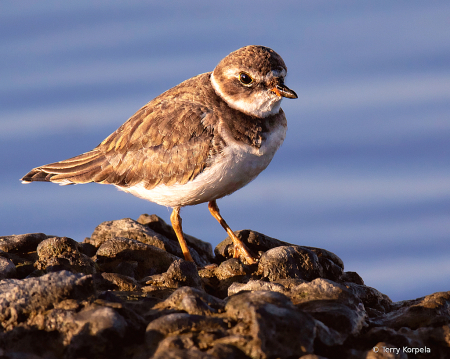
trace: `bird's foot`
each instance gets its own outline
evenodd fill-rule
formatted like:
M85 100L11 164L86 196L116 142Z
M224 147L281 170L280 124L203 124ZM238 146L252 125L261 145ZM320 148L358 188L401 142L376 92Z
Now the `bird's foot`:
M243 258L246 262L246 263L251 265L255 264L259 261L259 257L257 256L253 256L248 248L242 241L238 240L233 242L234 253L233 257L236 258Z

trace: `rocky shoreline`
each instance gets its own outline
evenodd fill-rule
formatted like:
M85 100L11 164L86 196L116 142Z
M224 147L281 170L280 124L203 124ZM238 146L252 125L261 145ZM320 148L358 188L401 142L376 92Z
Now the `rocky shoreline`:
M101 223L82 244L66 237L56 237L38 233L0 237L0 359L45 358L126 358L135 359L158 358L228 359L267 358L337 359L344 358L450 358L450 292L440 292L413 300L394 302L375 289L364 285L362 278L356 272L345 272L342 260L334 254L323 249L293 245L247 229L236 233L252 251L261 255L258 264L247 265L232 257L231 239L227 238L212 251L211 245L193 237L186 235L196 265L184 260L172 228L156 215L141 215L137 221L125 219Z

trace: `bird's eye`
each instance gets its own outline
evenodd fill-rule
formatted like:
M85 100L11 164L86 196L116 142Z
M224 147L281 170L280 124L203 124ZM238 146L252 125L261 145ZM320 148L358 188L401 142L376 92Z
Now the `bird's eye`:
M246 73L243 72L239 74L239 80L243 85L248 86L253 82L253 78L249 75Z

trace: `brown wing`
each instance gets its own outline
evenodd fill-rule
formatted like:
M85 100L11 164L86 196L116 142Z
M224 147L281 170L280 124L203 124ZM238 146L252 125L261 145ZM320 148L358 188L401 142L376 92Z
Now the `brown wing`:
M70 184L96 182L128 187L141 182L149 189L160 183L169 185L176 182L185 183L200 173L208 164L208 158L218 150L220 146L214 143L212 123L213 114L207 106L194 102L187 101L184 95L177 100L176 96L160 96L142 108L117 130L91 151L66 160L35 168L22 178L22 182L47 181L63 184Z

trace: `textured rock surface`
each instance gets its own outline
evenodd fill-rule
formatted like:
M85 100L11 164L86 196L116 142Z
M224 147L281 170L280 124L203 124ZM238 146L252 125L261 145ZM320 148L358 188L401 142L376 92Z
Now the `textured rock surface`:
M94 261L86 255L80 252L80 245L72 239L65 237L51 237L40 242L37 248L38 261L34 264L38 270L49 272L64 270L68 270L77 273L91 274L96 272Z
M155 215L141 215L138 220L125 219L101 223L90 237L81 244L69 238L50 236L40 233L0 237L0 358L128 358L132 359L165 358L245 359L252 358L350 359L365 358L450 358L450 292L435 293L422 298L394 303L385 295L366 285L356 272L344 272L344 265L339 257L324 249L293 245L249 230L235 232L261 258L257 264L247 266L234 257L229 237L217 246L214 258L209 244L187 235L187 239L197 265L184 261L172 228Z

